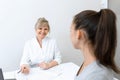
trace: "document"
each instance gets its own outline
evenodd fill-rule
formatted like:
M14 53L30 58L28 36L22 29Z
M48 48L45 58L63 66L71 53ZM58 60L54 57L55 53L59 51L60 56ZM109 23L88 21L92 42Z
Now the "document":
M19 80L74 80L74 78L79 68L78 66L71 62L67 63L63 63L57 66L51 68L47 70L44 70L38 67L32 68L30 69L30 73L27 75L20 73L16 73L16 79Z

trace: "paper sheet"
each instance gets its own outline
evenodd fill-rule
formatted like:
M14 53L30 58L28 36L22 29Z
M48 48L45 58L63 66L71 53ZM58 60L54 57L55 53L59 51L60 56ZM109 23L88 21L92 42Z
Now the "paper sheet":
M20 74L22 73L16 74L16 79L19 80L74 80L74 78L76 74L76 73L79 68L78 66L72 63L64 63L62 64L61 64L52 68L51 68L47 70L40 69L39 67L31 68L30 72L28 75Z

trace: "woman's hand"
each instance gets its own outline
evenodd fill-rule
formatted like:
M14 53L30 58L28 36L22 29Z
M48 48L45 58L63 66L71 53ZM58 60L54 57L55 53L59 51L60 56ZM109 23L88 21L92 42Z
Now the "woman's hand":
M41 62L42 63L38 64L39 67L43 69L49 69L50 68L50 64L49 63Z
M21 67L21 72L25 74L29 74L30 70L29 65L25 64L24 63Z

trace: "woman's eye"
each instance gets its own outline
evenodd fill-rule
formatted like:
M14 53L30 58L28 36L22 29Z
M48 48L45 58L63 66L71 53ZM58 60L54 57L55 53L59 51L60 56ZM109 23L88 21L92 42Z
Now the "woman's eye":
M42 28L39 28L39 30L42 30Z
M43 30L47 30L49 29L45 29Z

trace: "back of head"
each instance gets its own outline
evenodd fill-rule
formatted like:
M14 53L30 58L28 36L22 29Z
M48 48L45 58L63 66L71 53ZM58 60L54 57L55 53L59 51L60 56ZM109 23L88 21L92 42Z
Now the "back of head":
M90 42L94 49L94 54L101 64L107 67L112 69L116 72L120 72L119 71L116 66L114 60L115 53L117 41L116 34L116 16L114 12L112 10L108 9L102 9L98 12L91 10L87 10L80 13L76 15L75 16L73 21L76 25L75 29L83 29L87 34L89 42Z

